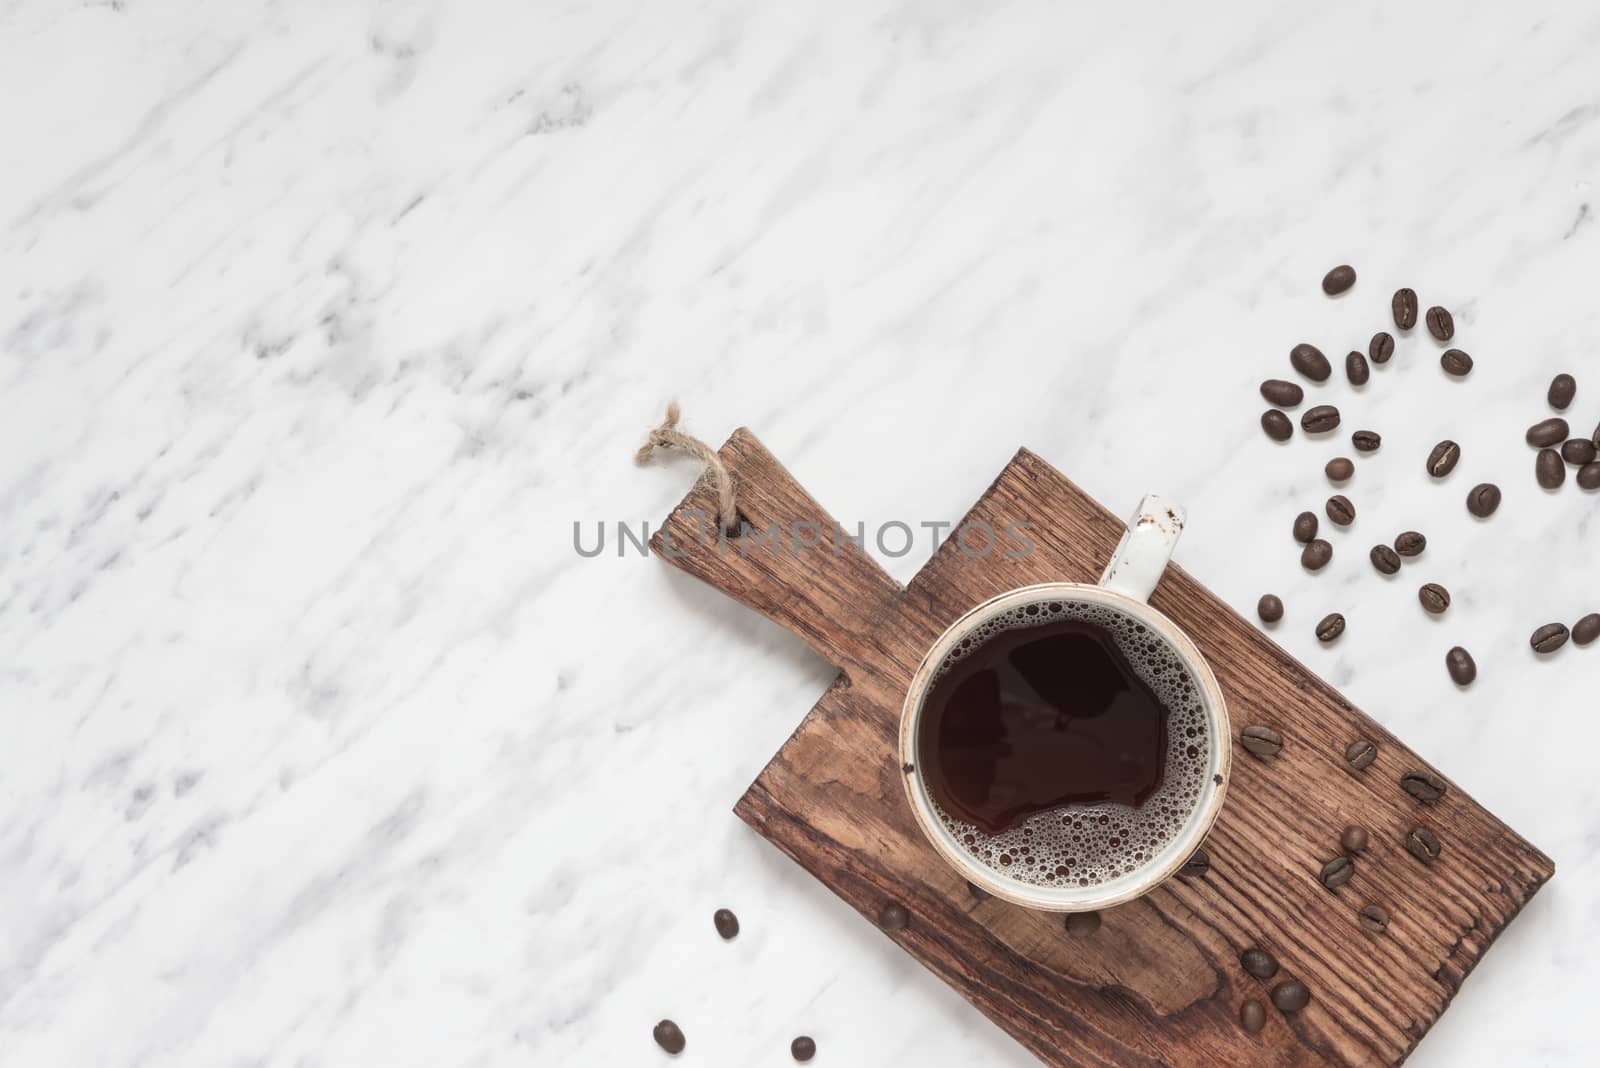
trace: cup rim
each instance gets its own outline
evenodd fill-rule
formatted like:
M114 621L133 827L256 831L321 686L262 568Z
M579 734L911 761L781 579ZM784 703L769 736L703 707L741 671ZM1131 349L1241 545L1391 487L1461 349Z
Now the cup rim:
M1231 761L1231 726L1223 694L1205 658L1186 633L1158 609L1125 594L1092 583L1048 582L1013 588L974 606L949 625L928 650L911 679L902 709L899 745L901 776L914 817L923 834L945 861L972 883L996 897L1034 910L1066 913L1104 909L1143 896L1177 872L1209 834L1222 807L1230 779ZM1214 741L1202 788L1202 796L1182 830L1155 859L1101 887L1078 888L1034 886L1003 875L962 851L932 809L932 803L916 760L916 734L931 676L954 645L980 622L1018 606L1055 598L1102 604L1127 614L1151 626L1174 648L1201 688L1206 722Z

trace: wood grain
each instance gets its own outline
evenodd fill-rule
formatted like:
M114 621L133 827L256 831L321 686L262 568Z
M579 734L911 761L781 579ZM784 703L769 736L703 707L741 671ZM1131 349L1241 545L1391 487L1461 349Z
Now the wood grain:
M1399 1064L1426 1033L1491 943L1553 871L1553 863L1452 784L1442 801L1425 807L1400 790L1399 779L1412 770L1435 770L1176 566L1170 567L1150 602L1188 631L1208 659L1226 696L1234 731L1251 722L1273 726L1287 738L1280 757L1263 762L1236 746L1228 800L1206 844L1212 867L1203 878L1173 880L1139 901L1106 912L1101 930L1086 939L1067 936L1060 918L977 897L921 837L905 800L894 748L901 703L912 672L939 632L966 609L1002 591L1043 580L1095 581L1121 535L1123 523L1029 451L1021 450L965 518L999 531L1023 522L1034 545L1026 556L963 554L952 538L903 590L854 543L835 536L796 551L791 533L836 532L835 523L748 431L741 429L719 451L735 477L747 533L731 540L708 535L711 493L698 486L672 514L652 543L658 554L799 634L842 672L736 806L736 813L870 920L889 900L905 903L914 920L892 938L1049 1065L1082 1066L1261 1064ZM1269 950L1284 966L1278 979L1299 978L1314 992L1311 1006L1290 1017L1270 1008L1269 986L1244 974L1237 955L1251 945ZM1350 822L1368 827L1372 841L1349 884L1329 892L1316 877ZM1404 834L1415 824L1435 830L1445 848L1428 868L1403 850ZM1379 758L1362 773L1347 770L1342 750L1358 736L1377 742ZM1269 1005L1267 1028L1251 1037L1237 1023L1240 1005L1252 997ZM1370 937L1357 924L1357 909L1370 902L1389 910L1388 933Z

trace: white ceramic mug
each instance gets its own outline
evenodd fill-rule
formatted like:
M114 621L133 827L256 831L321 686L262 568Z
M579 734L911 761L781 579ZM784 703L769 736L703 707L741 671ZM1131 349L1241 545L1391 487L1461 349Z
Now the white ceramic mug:
M1191 639L1169 619L1147 603L1167 565L1184 523L1183 510L1152 495L1144 499L1097 585L1060 582L1040 584L1008 591L968 611L951 625L931 646L913 677L903 708L899 747L901 767L911 769L903 777L916 821L937 851L966 879L993 895L1025 907L1051 912L1072 912L1102 909L1142 896L1174 874L1202 843L1221 809L1230 773L1231 733L1223 696L1211 671ZM1150 859L1117 876L1087 885L1042 885L1008 873L974 856L938 816L921 770L922 761L917 750L923 704L940 665L961 642L989 622L1020 607L1055 603L1108 610L1144 626L1165 644L1197 688L1208 749L1197 797L1181 826Z

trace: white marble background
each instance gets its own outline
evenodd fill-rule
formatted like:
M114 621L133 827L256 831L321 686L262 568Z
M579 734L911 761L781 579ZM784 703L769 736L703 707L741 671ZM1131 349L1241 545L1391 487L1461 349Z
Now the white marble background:
M841 520L951 520L1025 443L1117 509L1158 488L1191 510L1178 559L1244 611L1267 589L1290 605L1278 638L1558 861L1558 876L1496 946L1411 1063L1422 1066L1592 1063L1593 992L1600 987L1600 646L1537 662L1525 640L1535 625L1600 609L1600 495L1537 490L1522 435L1557 370L1578 375L1577 425L1600 422L1600 13L1582 4L666 3L0 2L0 1062L8 1066L650 1065L663 1062L648 1033L661 1014L684 1024L694 1064L785 1065L792 1035L814 1033L827 1066L1030 1064L1030 1057L730 815L730 806L830 678L799 642L653 560L575 554L572 522L659 520L693 477L687 463L638 470L629 457L669 395L711 440L748 423ZM1444 379L1427 338L1412 338L1364 391L1321 389L1386 444L1349 487L1361 516L1322 577L1302 573L1288 522L1323 499L1326 444L1266 442L1254 388L1305 338L1337 357L1381 326L1397 285L1452 307L1478 370L1463 384ZM1366 547L1412 525L1430 534L1427 556L1387 584L1365 564ZM1490 523L1470 522L1461 498L1480 477L1501 481L1507 502ZM1421 474L1427 447L1448 434L1466 457L1443 486ZM1455 641L1477 652L1482 680L1458 694L1441 665ZM1426 578L1449 584L1457 604L1441 622L1423 616L1412 592ZM1362 277L1346 300L1319 294L1323 270L1347 259ZM1310 626L1334 607L1351 621L1337 647L1318 648ZM744 936L725 946L709 924L721 904L740 912ZM908 579L927 547L888 568Z

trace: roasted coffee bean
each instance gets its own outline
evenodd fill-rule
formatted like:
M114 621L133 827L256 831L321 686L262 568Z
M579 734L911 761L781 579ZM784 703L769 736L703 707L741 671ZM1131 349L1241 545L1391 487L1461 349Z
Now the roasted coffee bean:
M1181 877L1190 878L1201 878L1208 872L1210 865L1209 854L1202 848L1197 848L1179 869L1178 873Z
M1421 605L1429 614L1438 615L1443 613L1449 608L1451 601L1450 594L1446 588L1436 583L1428 583L1419 588L1418 594Z
M1501 491L1494 483L1480 483L1471 490L1467 497L1467 509L1473 515L1480 518L1486 518L1496 511L1501 501Z
M1410 854L1426 865L1430 865L1438 858L1442 851L1442 846L1436 835L1428 829L1418 826L1413 828L1408 832L1405 842L1405 847Z
M1455 334L1453 318L1450 312L1441 306L1431 306L1426 313L1426 325L1429 332L1435 339L1442 341L1450 341Z
M1348 766L1353 770L1363 770L1369 766L1375 761L1377 753L1377 745L1364 737L1350 743L1346 748L1344 755Z
M1324 643L1329 643L1341 636L1345 629L1346 624L1345 617L1336 611L1324 617L1317 625L1315 629L1315 634L1318 640Z
M1239 1016L1241 1026L1248 1034L1256 1034L1263 1030L1266 1020L1266 1011L1261 1002L1256 1000L1248 1000L1241 1005Z
M1538 483L1543 489L1551 490L1559 488L1565 482L1566 472L1560 455L1555 449L1545 448L1540 450L1536 458L1535 474Z
M1555 376L1550 384L1547 395L1547 399L1550 406L1558 410L1565 410L1570 404L1574 398L1576 390L1576 382L1572 375L1564 373Z
M1325 511L1329 519L1337 525L1342 526L1348 526L1354 521L1356 514L1355 508L1352 502L1341 493L1330 497L1325 504Z
M1240 739L1242 746L1253 755L1262 758L1272 758L1280 753L1283 743L1282 737L1276 730L1260 725L1248 725L1241 730Z
M1261 426L1265 432L1272 440L1281 442L1289 439L1293 433L1293 425L1289 417L1282 412L1275 409L1270 409L1263 413L1260 419Z
M1346 292L1356 283L1356 272L1352 266L1346 264L1337 266L1327 272L1322 281L1322 287L1324 292L1329 295L1336 295Z
M1342 848L1351 853L1358 853L1365 850L1369 842L1369 835L1365 828L1357 825L1350 825L1345 828L1341 835L1340 842Z
M1349 857L1341 855L1333 858L1325 863L1320 870L1319 877L1324 886L1330 890L1336 889L1348 882L1354 873L1354 864Z
M1419 305L1417 294L1411 288L1401 288L1394 293L1391 306L1393 320L1397 328L1404 331L1412 328L1417 322Z
M1261 382L1260 391L1262 397L1277 408L1294 408L1299 406L1304 398L1303 388L1295 383L1277 379L1269 379Z
M1272 594L1265 594L1258 601L1258 615L1263 622L1274 623L1280 620L1284 613L1284 607L1280 598Z
M1563 443L1560 450L1563 460L1569 464L1579 466L1593 462L1597 455L1597 449L1593 442L1585 438L1572 438Z
M1580 468L1576 476L1576 483L1582 490L1594 490L1600 487L1600 462L1591 462Z
M1290 352L1290 361L1294 369L1309 379L1318 382L1326 381L1330 377L1332 370L1331 365L1326 356L1314 346L1308 343L1302 343L1295 346Z
M1373 904L1369 904L1362 907L1358 914L1359 923L1366 932L1373 935L1380 935L1385 932L1389 922L1389 918L1385 909Z
M1086 937L1092 935L1100 929L1102 922L1101 914L1097 911L1080 912L1070 913L1065 917L1065 930L1074 937Z
M1415 771L1402 776L1400 782L1402 789L1420 803L1433 804L1442 798L1447 791L1447 784L1439 777L1429 772Z
M1319 524L1317 516L1308 510L1297 515L1293 525L1293 535L1296 541L1307 544L1315 538Z
M1301 427L1306 433L1317 434L1329 432L1337 428L1340 423L1340 414L1338 409L1331 405L1318 405L1307 410L1301 417Z
M1241 965L1246 973L1258 979L1265 980L1272 978L1279 970L1279 964L1270 954L1259 948L1252 947L1244 951L1240 957Z
M810 1062L816 1054L816 1043L811 1037L802 1035L794 1039L791 1043L791 1055L796 1062Z
M1456 646L1449 650L1446 656L1447 669L1452 679L1457 685L1464 686L1470 685L1477 676L1477 670L1475 662L1468 651L1462 647Z
M1373 363L1380 364L1386 363L1393 355L1395 348L1394 338L1387 332L1381 331L1374 334L1369 342L1368 355Z
M740 928L739 922L735 914L730 909L717 909L713 917L714 926L718 934L725 940L731 940L739 934Z
M1452 348L1447 350L1441 355L1440 362L1442 367L1446 373L1454 377L1465 377L1473 370L1473 360L1470 355L1459 349Z
M1367 384L1370 378L1370 369L1366 357L1358 351L1352 350L1346 355L1345 366L1348 381L1353 386L1361 386Z
M653 1030L653 1038L659 1046L669 1054L676 1055L682 1052L686 1046L686 1038L677 1024L669 1019L663 1019L656 1024Z
M1571 635L1573 642L1580 646L1586 646L1600 637L1600 613L1592 613L1583 617L1572 626Z
M1565 645L1571 633L1563 623L1550 623L1539 627L1531 634L1530 643L1535 652L1542 654L1552 653Z
M1320 538L1313 540L1305 546L1302 552L1301 559L1302 566L1308 570L1318 571L1331 561L1333 554L1333 549L1330 543Z
M1457 443L1448 439L1438 443L1431 451L1427 459L1426 468L1429 475L1435 478L1444 478L1456 467L1460 457L1460 449Z
M1570 435L1570 428L1566 419L1559 417L1551 417L1530 426L1525 434L1525 440L1530 446L1539 447L1553 446L1567 439Z
M1302 1010L1309 1004L1311 997L1309 990L1304 984L1298 981L1290 981L1280 984L1272 990L1270 996L1273 1003L1282 1013L1291 1014Z
M1380 544L1373 547L1369 555L1372 564L1380 573L1388 575L1398 572L1401 566L1401 559L1390 546Z
M881 929L887 931L899 931L905 929L909 922L909 914L903 906L897 903L890 903L881 910L878 917L878 923Z
M1341 483L1346 481L1354 475L1354 462L1344 457L1337 457L1327 462L1325 466L1325 473L1329 480L1336 483Z
M1394 545L1395 550L1401 557L1415 557L1421 554L1426 548L1426 539L1424 535L1415 531L1406 531L1397 536Z
M1362 430L1352 433L1352 443L1357 450L1363 452L1373 452L1381 447L1381 436L1375 432Z

